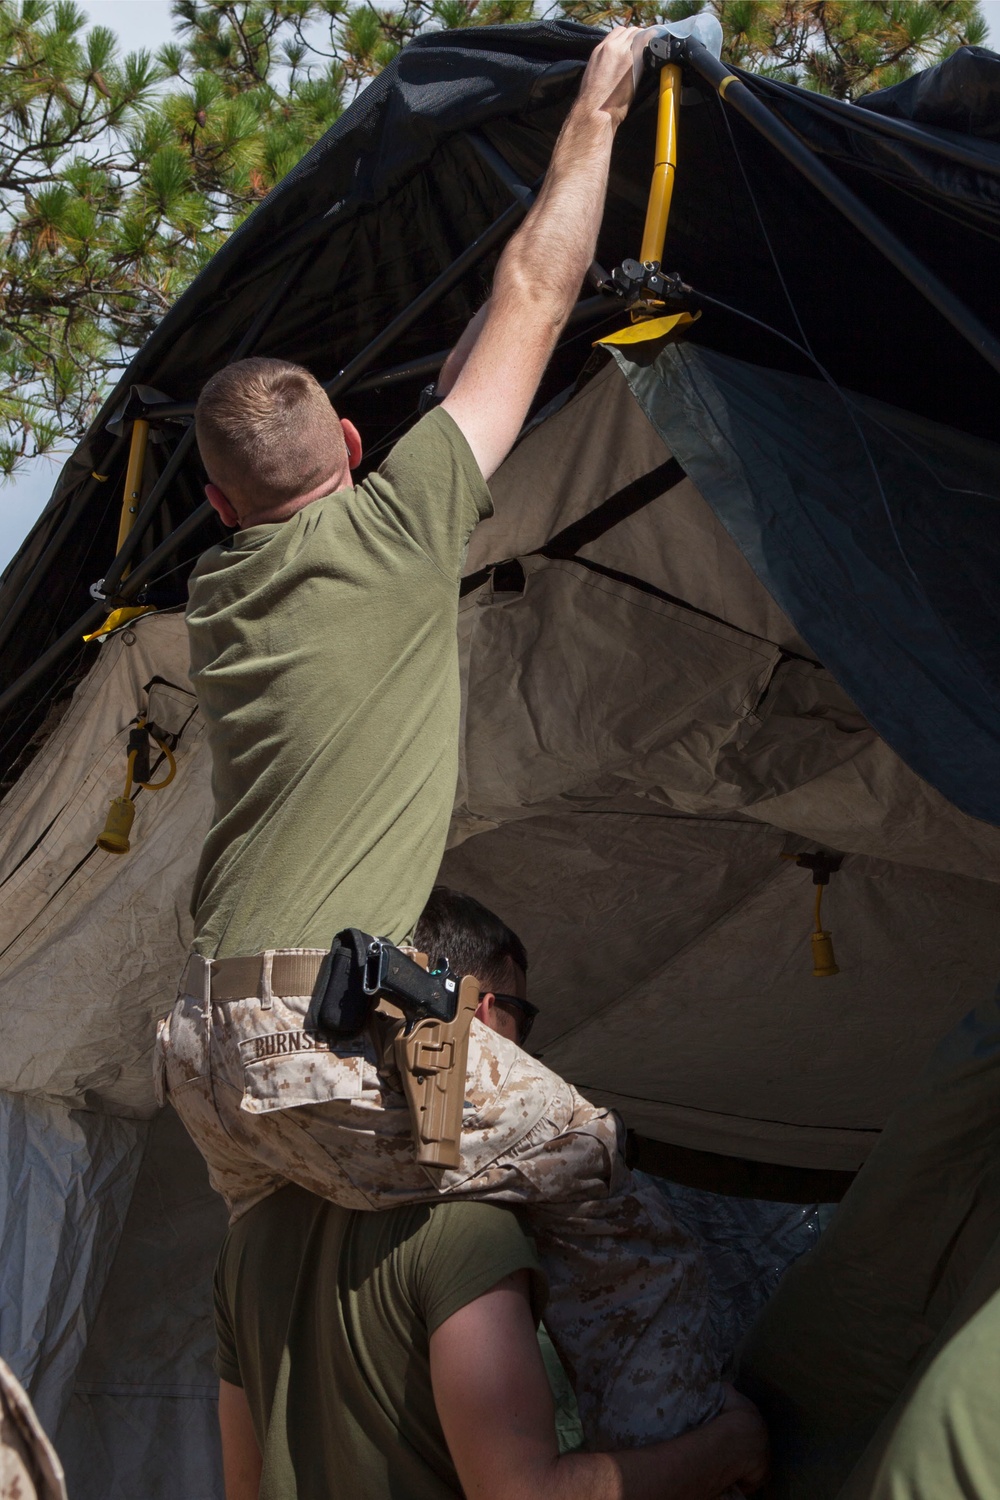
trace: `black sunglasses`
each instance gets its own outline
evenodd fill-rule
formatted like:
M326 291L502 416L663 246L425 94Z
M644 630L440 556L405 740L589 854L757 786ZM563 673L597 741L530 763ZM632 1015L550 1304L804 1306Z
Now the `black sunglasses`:
M499 1004L516 1012L515 1018L518 1026L518 1041L520 1045L524 1046L530 1033L539 1008L522 998L502 993L493 992L495 1001Z

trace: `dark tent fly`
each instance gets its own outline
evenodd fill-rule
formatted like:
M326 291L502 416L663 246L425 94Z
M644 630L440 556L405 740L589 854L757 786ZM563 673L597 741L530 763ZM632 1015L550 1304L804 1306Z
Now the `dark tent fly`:
M680 347L634 353L625 370L637 397L780 605L873 724L912 766L973 816L999 822L1000 658L997 613L1000 377L982 351L1000 332L995 276L1000 229L1000 57L965 47L940 66L854 106L740 72L748 93L848 190L986 333L979 349L803 173L690 66L684 72L676 182L664 261L701 295L702 315ZM52 499L0 584L0 774L7 785L23 764L52 704L89 668L95 648L80 642L116 601L182 605L192 560L220 534L206 511L189 413L205 378L241 352L277 355L306 363L365 434L370 464L416 416L418 394L487 291L495 261L543 172L598 31L571 22L549 22L431 34L409 45L235 233L143 346L61 475ZM652 163L656 89L648 79L618 137L598 259L607 268L638 252ZM624 309L585 290L538 397L538 412L581 376L595 338L624 321ZM138 524L114 564L131 418L150 398L129 396L140 385L164 401L145 459ZM741 450L735 489L718 444L720 408Z

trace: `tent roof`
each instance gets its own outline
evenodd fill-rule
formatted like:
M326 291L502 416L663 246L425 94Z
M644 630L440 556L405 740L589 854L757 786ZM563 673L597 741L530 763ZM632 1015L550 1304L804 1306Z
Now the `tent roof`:
M59 689L93 658L70 627L93 604L88 587L107 572L113 554L128 441L105 427L133 384L150 385L176 401L194 399L204 379L228 358L271 300L274 309L252 345L259 352L296 358L328 381L511 205L511 191L476 151L473 136L487 139L524 183L541 175L597 32L571 22L428 34L406 49L245 223L159 325L63 472L52 500L0 585L0 628L23 625L4 645L2 688L12 683L65 633L73 644L0 718L0 746L7 777ZM695 286L798 340L793 306L818 359L838 383L980 437L994 433L1000 377L794 169L693 77L685 81L680 134L680 158L666 260ZM748 74L743 79L987 324L996 323L993 272L1000 229L1000 147L995 138L1000 61L979 49L965 49L938 69L857 108ZM599 257L607 267L636 252L652 156L654 90L650 84L618 136ZM484 293L496 248L377 358L370 374L447 348ZM758 364L811 373L801 355L751 321L713 309L691 330L692 341ZM345 391L337 404L363 428L373 462L414 411L418 378ZM200 503L201 468L191 447L142 536L138 558L158 546ZM157 603L183 599L185 565L216 535L209 521L154 570ZM575 377L586 357L594 324L571 330L553 364L540 404ZM185 429L169 423L146 461L146 493Z

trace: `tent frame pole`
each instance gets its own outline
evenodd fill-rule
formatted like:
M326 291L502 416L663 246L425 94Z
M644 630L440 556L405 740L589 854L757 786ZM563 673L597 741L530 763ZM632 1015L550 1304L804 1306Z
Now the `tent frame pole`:
M330 380L324 383L324 389L332 402L355 384L381 354L394 343L430 308L445 296L508 235L509 231L522 219L531 203L519 199L512 204L485 230L438 276L372 340Z
M676 171L679 103L681 88L681 65L675 62L669 62L660 67L658 79L658 105L654 165L639 258L642 263L655 262L658 266L662 261Z
M741 79L692 37L682 44L683 57L693 71L716 91L724 105L730 106L794 166L923 296L996 371L1000 374L1000 340L888 227L873 211L797 138L791 129L754 95Z

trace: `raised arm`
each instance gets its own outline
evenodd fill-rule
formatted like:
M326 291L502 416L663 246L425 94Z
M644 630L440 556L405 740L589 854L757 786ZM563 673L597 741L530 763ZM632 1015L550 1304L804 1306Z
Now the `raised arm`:
M590 56L575 103L561 131L542 188L523 225L508 244L498 264L491 297L457 345L442 372L438 387L446 408L462 430L485 477L489 478L506 456L519 433L559 335L571 311L594 254L604 208L613 139L634 95L633 62L645 44L647 32L615 27Z
M752 1487L764 1478L767 1445L763 1425L752 1404L736 1396L732 1407L710 1423L672 1441L616 1454L558 1454L552 1398L538 1346L530 1306L527 1272L518 1272L454 1314L432 1333L430 1344L432 1386L439 1417L466 1500L713 1500L741 1481Z

